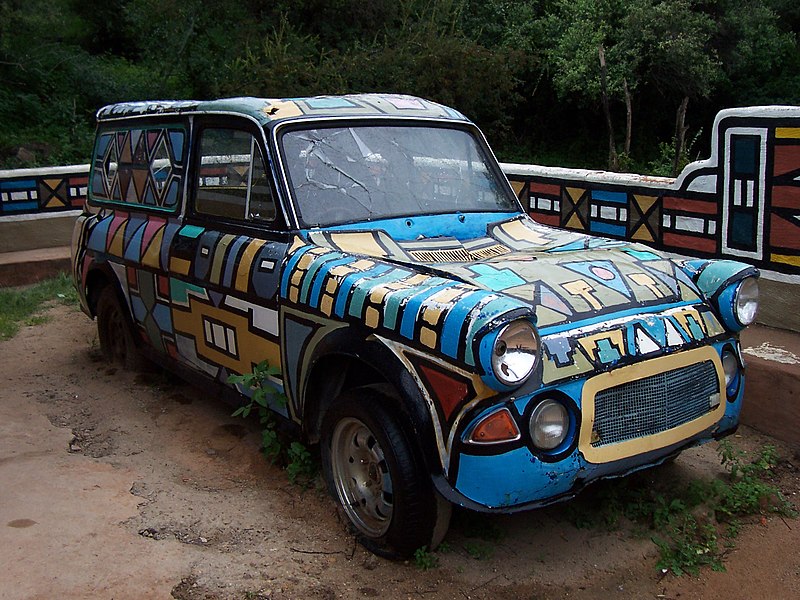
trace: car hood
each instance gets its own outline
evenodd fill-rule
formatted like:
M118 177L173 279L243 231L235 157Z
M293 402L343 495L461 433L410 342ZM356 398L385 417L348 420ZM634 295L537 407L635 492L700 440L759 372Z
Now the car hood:
M462 281L478 288L504 294L529 304L534 308L538 326L542 329L652 306L662 308L701 300L695 285L679 265L644 246L574 233L541 225L524 216L485 225L485 234L466 238L450 236L420 237L410 240L392 234L390 228L363 230L332 230L308 232L309 241L316 245L351 254L358 254L409 267L424 273Z

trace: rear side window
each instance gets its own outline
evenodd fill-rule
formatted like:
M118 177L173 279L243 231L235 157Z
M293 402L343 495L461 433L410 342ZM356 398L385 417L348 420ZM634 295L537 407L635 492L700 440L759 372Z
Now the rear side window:
M206 128L201 131L199 146L199 174L195 198L195 209L198 214L241 220L273 221L276 211L268 174L262 152L254 136L245 131L225 128Z
M133 128L100 132L97 138L93 156L91 189L92 199L115 203L140 205L165 210L172 210L180 204L184 177L185 130L180 126Z

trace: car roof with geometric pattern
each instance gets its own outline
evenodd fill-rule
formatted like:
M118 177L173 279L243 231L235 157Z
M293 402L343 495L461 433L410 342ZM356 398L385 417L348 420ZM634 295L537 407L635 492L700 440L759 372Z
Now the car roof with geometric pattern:
M435 118L466 122L470 121L456 110L434 102L413 96L394 94L356 94L352 95L277 99L240 97L206 101L185 100L128 102L109 105L102 108L97 112L97 120L101 122L140 116L211 113L240 114L254 119L262 125L271 127L282 121L354 116L363 117L376 117Z

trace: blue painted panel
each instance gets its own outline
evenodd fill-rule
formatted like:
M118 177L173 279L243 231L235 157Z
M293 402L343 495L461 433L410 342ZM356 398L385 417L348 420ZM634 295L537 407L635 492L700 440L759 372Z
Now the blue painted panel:
M627 194L626 192L617 192L598 190L591 190L592 199L623 205L627 205L628 201Z

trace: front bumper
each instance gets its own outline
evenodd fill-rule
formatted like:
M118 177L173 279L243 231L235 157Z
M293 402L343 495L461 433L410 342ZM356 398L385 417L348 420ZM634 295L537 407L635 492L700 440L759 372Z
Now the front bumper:
M734 397L726 398L724 376L719 359L723 346L735 344L735 340L729 340L713 345L651 360L558 387L558 392L572 400L579 413L571 444L557 456L537 452L528 440L506 448L478 448L462 442L454 454L448 479L441 477L434 479L440 493L453 502L480 511L514 512L545 505L570 498L588 484L599 479L623 476L632 472L659 464L685 449L731 433L737 427L744 388L743 373ZM719 404L711 406L705 414L668 429L603 445L598 443L595 429L594 398L600 392L630 382L643 381L668 369L680 369L694 364L699 360L712 361L718 378ZM518 415L529 414L528 407L543 395L538 393L510 401Z

